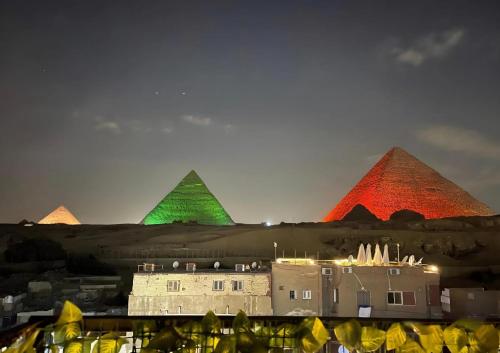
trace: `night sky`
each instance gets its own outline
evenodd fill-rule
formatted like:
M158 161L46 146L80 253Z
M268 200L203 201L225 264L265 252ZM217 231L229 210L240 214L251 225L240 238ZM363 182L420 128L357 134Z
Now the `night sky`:
M386 151L395 145L402 147L500 212L500 1L399 1L311 1L232 0L170 1L42 1L0 0L0 222L18 222L24 218L36 221L60 204L64 204L84 223L136 223L192 169L196 170L236 222L319 221Z

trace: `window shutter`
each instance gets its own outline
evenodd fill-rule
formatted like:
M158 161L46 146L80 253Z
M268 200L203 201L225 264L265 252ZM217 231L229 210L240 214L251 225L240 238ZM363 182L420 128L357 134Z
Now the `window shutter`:
M416 305L415 293L412 291L410 292L403 292L403 305Z
M440 298L440 290L439 285L429 285L428 288L428 295L429 293L428 300L428 304L432 306L439 306L441 305Z

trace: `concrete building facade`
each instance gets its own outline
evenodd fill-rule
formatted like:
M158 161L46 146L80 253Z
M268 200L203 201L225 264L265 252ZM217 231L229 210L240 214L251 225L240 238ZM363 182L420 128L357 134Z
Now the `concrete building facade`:
M203 315L210 310L218 314L237 314L239 310L243 310L249 315L272 315L271 296L271 276L270 272L252 271L202 270L190 271L179 270L171 272L139 272L134 274L132 291L129 297L128 315Z
M387 266L346 266L333 261L316 261L308 259L280 259L272 265L272 295L274 315L313 315L346 317L411 318L441 318L441 309L439 283L439 274L434 266L403 266L393 263Z
M445 317L450 319L473 318L479 319L498 318L500 317L500 291L496 290L484 290L484 288L445 288L441 294L442 309Z

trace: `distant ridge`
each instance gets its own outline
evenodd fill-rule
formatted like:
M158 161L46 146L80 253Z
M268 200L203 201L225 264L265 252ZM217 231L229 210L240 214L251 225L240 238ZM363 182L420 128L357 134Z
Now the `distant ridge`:
M360 204L364 206L380 219L388 220L393 213L400 210L407 209L420 213L427 219L462 216L488 216L493 215L493 211L485 204L477 200L457 185L442 176L430 167L399 147L394 147L384 155L381 159L356 185L336 206L322 221L328 222L343 219L345 215L351 211L355 205Z
M176 222L189 222L193 221L200 224L215 225L230 225L234 224L231 218L213 194L209 190L205 184L194 170L190 171L175 188L161 200L155 208L146 215L142 222L147 225L156 224L164 224Z
M65 206L61 205L39 221L38 224L57 224L78 225L82 224L79 221Z

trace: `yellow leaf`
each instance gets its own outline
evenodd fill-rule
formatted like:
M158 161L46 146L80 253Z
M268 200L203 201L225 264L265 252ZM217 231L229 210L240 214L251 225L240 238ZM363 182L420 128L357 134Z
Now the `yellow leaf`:
M317 318L307 318L303 320L298 329L298 339L299 345L305 353L312 353L316 352L322 348L327 341L329 339L330 335L328 331L324 326L321 320Z
M36 329L30 333L28 333L24 341L19 347L17 350L17 353L30 353L34 351L33 346L38 335L40 331L40 329Z
M419 335L419 339L421 344L427 353L441 353L443 346L443 331L440 325L429 325L427 327L426 334Z
M464 353L468 352L467 344L468 340L467 333L462 329L451 325L444 330L443 335L445 343L447 347L451 353Z
M372 352L378 350L383 344L386 338L386 335L385 331L380 330L374 327L362 327L361 334L361 345L364 351L368 352Z
M358 321L354 320L349 320L351 321L346 322L335 327L334 331L338 341L349 350L353 350L359 346L361 338L361 326Z
M386 346L387 350L392 350L397 348L401 346L405 343L407 336L405 331L403 327L400 323L393 323L389 328L386 334Z
M82 314L80 310L76 305L69 301L65 301L63 307L63 308L58 319L55 324L55 326L61 326L70 323L79 322L83 320Z
M190 339L194 341L198 345L203 343L205 339L205 335L203 331L203 327L201 323L196 321L189 321L180 327L176 329L180 334L182 336L188 339Z
M403 345L396 349L396 353L425 353L424 349L416 342L413 340L409 338L408 337L406 341Z
M240 332L247 332L251 330L251 325L250 321L247 316L244 312L240 310L233 320L233 330L235 333Z
M159 349L168 352L177 349L179 345L180 337L177 331L170 327L164 329L156 334L151 340L147 346L147 348L154 349Z
M476 353L486 353L497 352L499 347L499 338L496 330L493 325L487 325L485 324L478 327L474 332L472 337L475 339L469 341L471 352Z
M127 339L123 338L117 333L112 332L102 336L97 341L92 350L92 353L118 353L120 349L123 344L128 343Z
M231 335L226 336L222 337L215 348L215 353L236 353L236 340L235 336Z
M80 336L81 334L81 329L80 322L70 322L60 326L56 326L54 330L54 340L56 344L61 344L69 341Z
M209 311L204 317L201 322L205 333L211 333L216 334L220 333L222 327L221 322L217 317L212 311Z
M95 338L91 338L87 337L83 338L75 339L69 342L64 346L64 350L63 353L90 353L91 347L91 345Z

